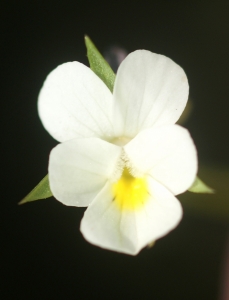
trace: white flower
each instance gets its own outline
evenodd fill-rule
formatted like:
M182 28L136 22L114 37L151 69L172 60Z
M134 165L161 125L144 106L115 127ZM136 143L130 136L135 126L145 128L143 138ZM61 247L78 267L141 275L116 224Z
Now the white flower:
M187 130L175 124L185 107L188 96L188 83L184 70L168 58L142 49L129 54L120 66L116 78L113 95L101 80L87 67L77 62L72 62L61 65L49 74L40 93L38 104L40 118L48 132L61 143L51 151L49 165L49 177L51 190L56 198L65 205L78 206L88 206L81 223L80 230L87 241L103 248L134 255L151 242L165 235L178 224L182 216L182 208L175 196L187 190L193 183L197 170L197 156L195 147Z

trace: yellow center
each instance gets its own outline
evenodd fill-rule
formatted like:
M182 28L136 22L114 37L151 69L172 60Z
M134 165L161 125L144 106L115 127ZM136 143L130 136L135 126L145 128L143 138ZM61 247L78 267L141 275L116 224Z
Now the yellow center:
M149 198L148 189L146 178L136 178L131 175L128 170L125 167L121 177L117 182L113 184L113 188L114 200L120 210L128 210L132 211L141 209Z

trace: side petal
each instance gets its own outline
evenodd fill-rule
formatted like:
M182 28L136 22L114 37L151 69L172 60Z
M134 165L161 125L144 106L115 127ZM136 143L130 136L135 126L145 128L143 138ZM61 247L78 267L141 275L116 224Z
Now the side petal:
M107 184L101 192L89 206L85 213L81 223L81 231L85 239L89 242L102 248L124 253L132 255L136 255L140 250L151 242L165 235L177 226L182 216L182 209L179 202L168 190L158 183L150 178L148 179L149 187L149 198L141 210L131 211L122 211L113 199L112 188L110 184Z
M66 205L73 206L87 206L96 196L104 186L106 184L107 180L112 178L116 171L117 165L121 155L121 148L112 144L106 142L97 138L87 138L83 139L76 139L68 141L58 145L51 151L49 165L49 177L51 190L56 199Z
M102 81L87 67L80 63L76 62L69 62L59 66L49 74L40 92L38 100L38 107L39 115L44 126L49 133L57 140L61 142L75 138L82 137L100 137L108 140L113 133L113 128L111 123L112 99L112 94Z
M187 102L189 87L186 75L181 67L167 57L144 50L138 50L128 55L121 64L118 70L115 82L114 91L114 113L113 117L115 121L115 132L116 136L134 137L140 131L146 128L159 126L173 124L178 120L184 109Z
M137 174L148 174L166 187L175 195L179 194L187 190L191 186L195 179L197 171L197 157L196 148L188 131L179 125L171 125L169 126L163 126L159 128L152 129L154 128L147 129L141 132L131 141L124 147L126 154L131 166Z

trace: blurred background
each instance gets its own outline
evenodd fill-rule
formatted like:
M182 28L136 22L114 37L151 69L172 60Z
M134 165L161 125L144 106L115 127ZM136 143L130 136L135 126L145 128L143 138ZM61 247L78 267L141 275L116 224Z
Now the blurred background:
M1 33L1 121L2 159L1 236L2 242L0 294L2 299L158 299L191 299L229 299L227 292L229 288L229 266L227 262L229 254L229 154L229 141L228 137L229 121L228 113L229 109L229 4L228 0L158 1L89 1L85 0L63 1L39 0L2 1L0 13ZM189 80L193 107L192 114L184 125L189 129L197 146L200 164L200 178L218 191L215 195L197 195L189 193L180 196L184 211L184 217L179 226L167 236L157 242L153 248L144 250L136 257L106 251L88 244L82 237L79 231L79 225L85 209L65 207L53 198L19 206L17 204L47 173L48 156L50 151L57 143L44 129L37 115L37 95L48 73L58 65L68 61L79 61L88 65L84 43L84 34L88 34L102 53L108 53L110 46L119 46L130 52L139 49L145 49L168 56L184 68Z

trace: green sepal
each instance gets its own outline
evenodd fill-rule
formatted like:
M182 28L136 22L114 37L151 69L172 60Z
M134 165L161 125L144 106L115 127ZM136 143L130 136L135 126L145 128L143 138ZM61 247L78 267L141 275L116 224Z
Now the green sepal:
M197 175L196 178L193 184L188 190L189 192L198 193L207 193L211 194L215 193L214 189L213 189L205 184Z
M31 202L36 200L45 199L50 197L53 196L51 191L50 189L48 175L46 175L38 184L25 198L18 203L19 205L27 203L27 202Z
M89 61L90 67L95 74L103 81L110 90L112 93L113 91L114 84L115 78L115 74L108 63L107 62L103 57L96 47L93 43L88 36L85 36L85 43L87 50L87 56Z

